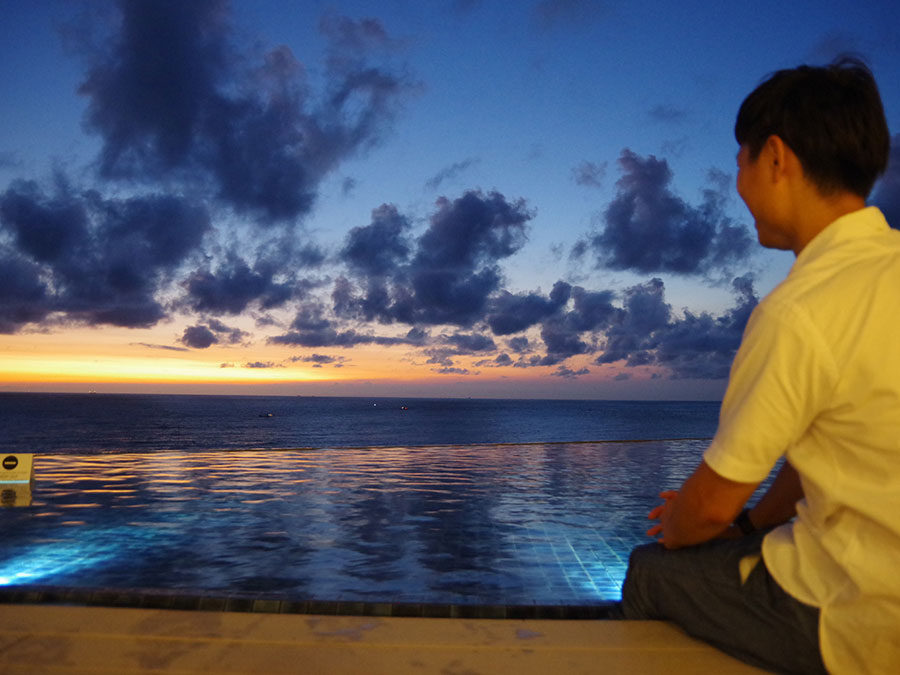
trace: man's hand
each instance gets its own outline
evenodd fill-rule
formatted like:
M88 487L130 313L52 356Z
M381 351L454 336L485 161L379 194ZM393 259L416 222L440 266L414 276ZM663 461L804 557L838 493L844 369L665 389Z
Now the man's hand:
M729 527L741 508L756 488L756 484L740 483L721 477L703 461L678 491L665 491L659 494L663 502L649 513L649 519L660 521L647 531L648 536L653 536L668 549L698 544L722 535Z
M646 535L652 537L656 537L663 532L665 523L670 510L671 502L678 497L678 491L674 490L670 490L659 493L659 498L664 499L663 503L651 510L648 515L648 519L661 521L647 530ZM658 536L657 541L664 544L663 536Z

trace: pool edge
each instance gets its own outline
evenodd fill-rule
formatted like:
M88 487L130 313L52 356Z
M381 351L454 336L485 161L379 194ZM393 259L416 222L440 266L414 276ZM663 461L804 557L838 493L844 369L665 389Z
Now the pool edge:
M487 604L337 600L283 598L269 594L223 594L165 589L135 589L79 587L36 585L0 586L0 605L29 604L188 610L257 613L423 618L592 620L597 619L615 619L617 603L609 601L589 605Z

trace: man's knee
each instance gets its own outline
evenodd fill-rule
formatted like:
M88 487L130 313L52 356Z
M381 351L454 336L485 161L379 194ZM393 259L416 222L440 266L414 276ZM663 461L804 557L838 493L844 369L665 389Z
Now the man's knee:
M653 619L660 618L654 599L658 597L656 583L661 580L662 572L661 566L662 556L666 554L666 550L660 543L651 543L635 547L631 552L625 581L623 586L621 608L625 619Z

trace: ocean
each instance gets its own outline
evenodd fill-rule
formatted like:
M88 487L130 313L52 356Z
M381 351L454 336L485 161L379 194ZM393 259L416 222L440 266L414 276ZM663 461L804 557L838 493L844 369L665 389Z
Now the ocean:
M221 396L0 393L0 452L99 453L297 448L400 447L439 445L621 441L711 438L715 432L719 407L717 402L619 401L481 399Z

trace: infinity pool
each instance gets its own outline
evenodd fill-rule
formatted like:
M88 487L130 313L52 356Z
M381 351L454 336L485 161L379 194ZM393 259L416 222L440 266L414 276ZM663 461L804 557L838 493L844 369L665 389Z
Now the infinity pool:
M32 505L0 509L0 587L43 585L80 588L180 590L193 593L250 593L286 599L355 602L516 605L596 605L618 600L630 549L646 540L647 514L661 490L678 486L697 462L707 441L654 441L650 442L443 446L428 447L37 456Z

